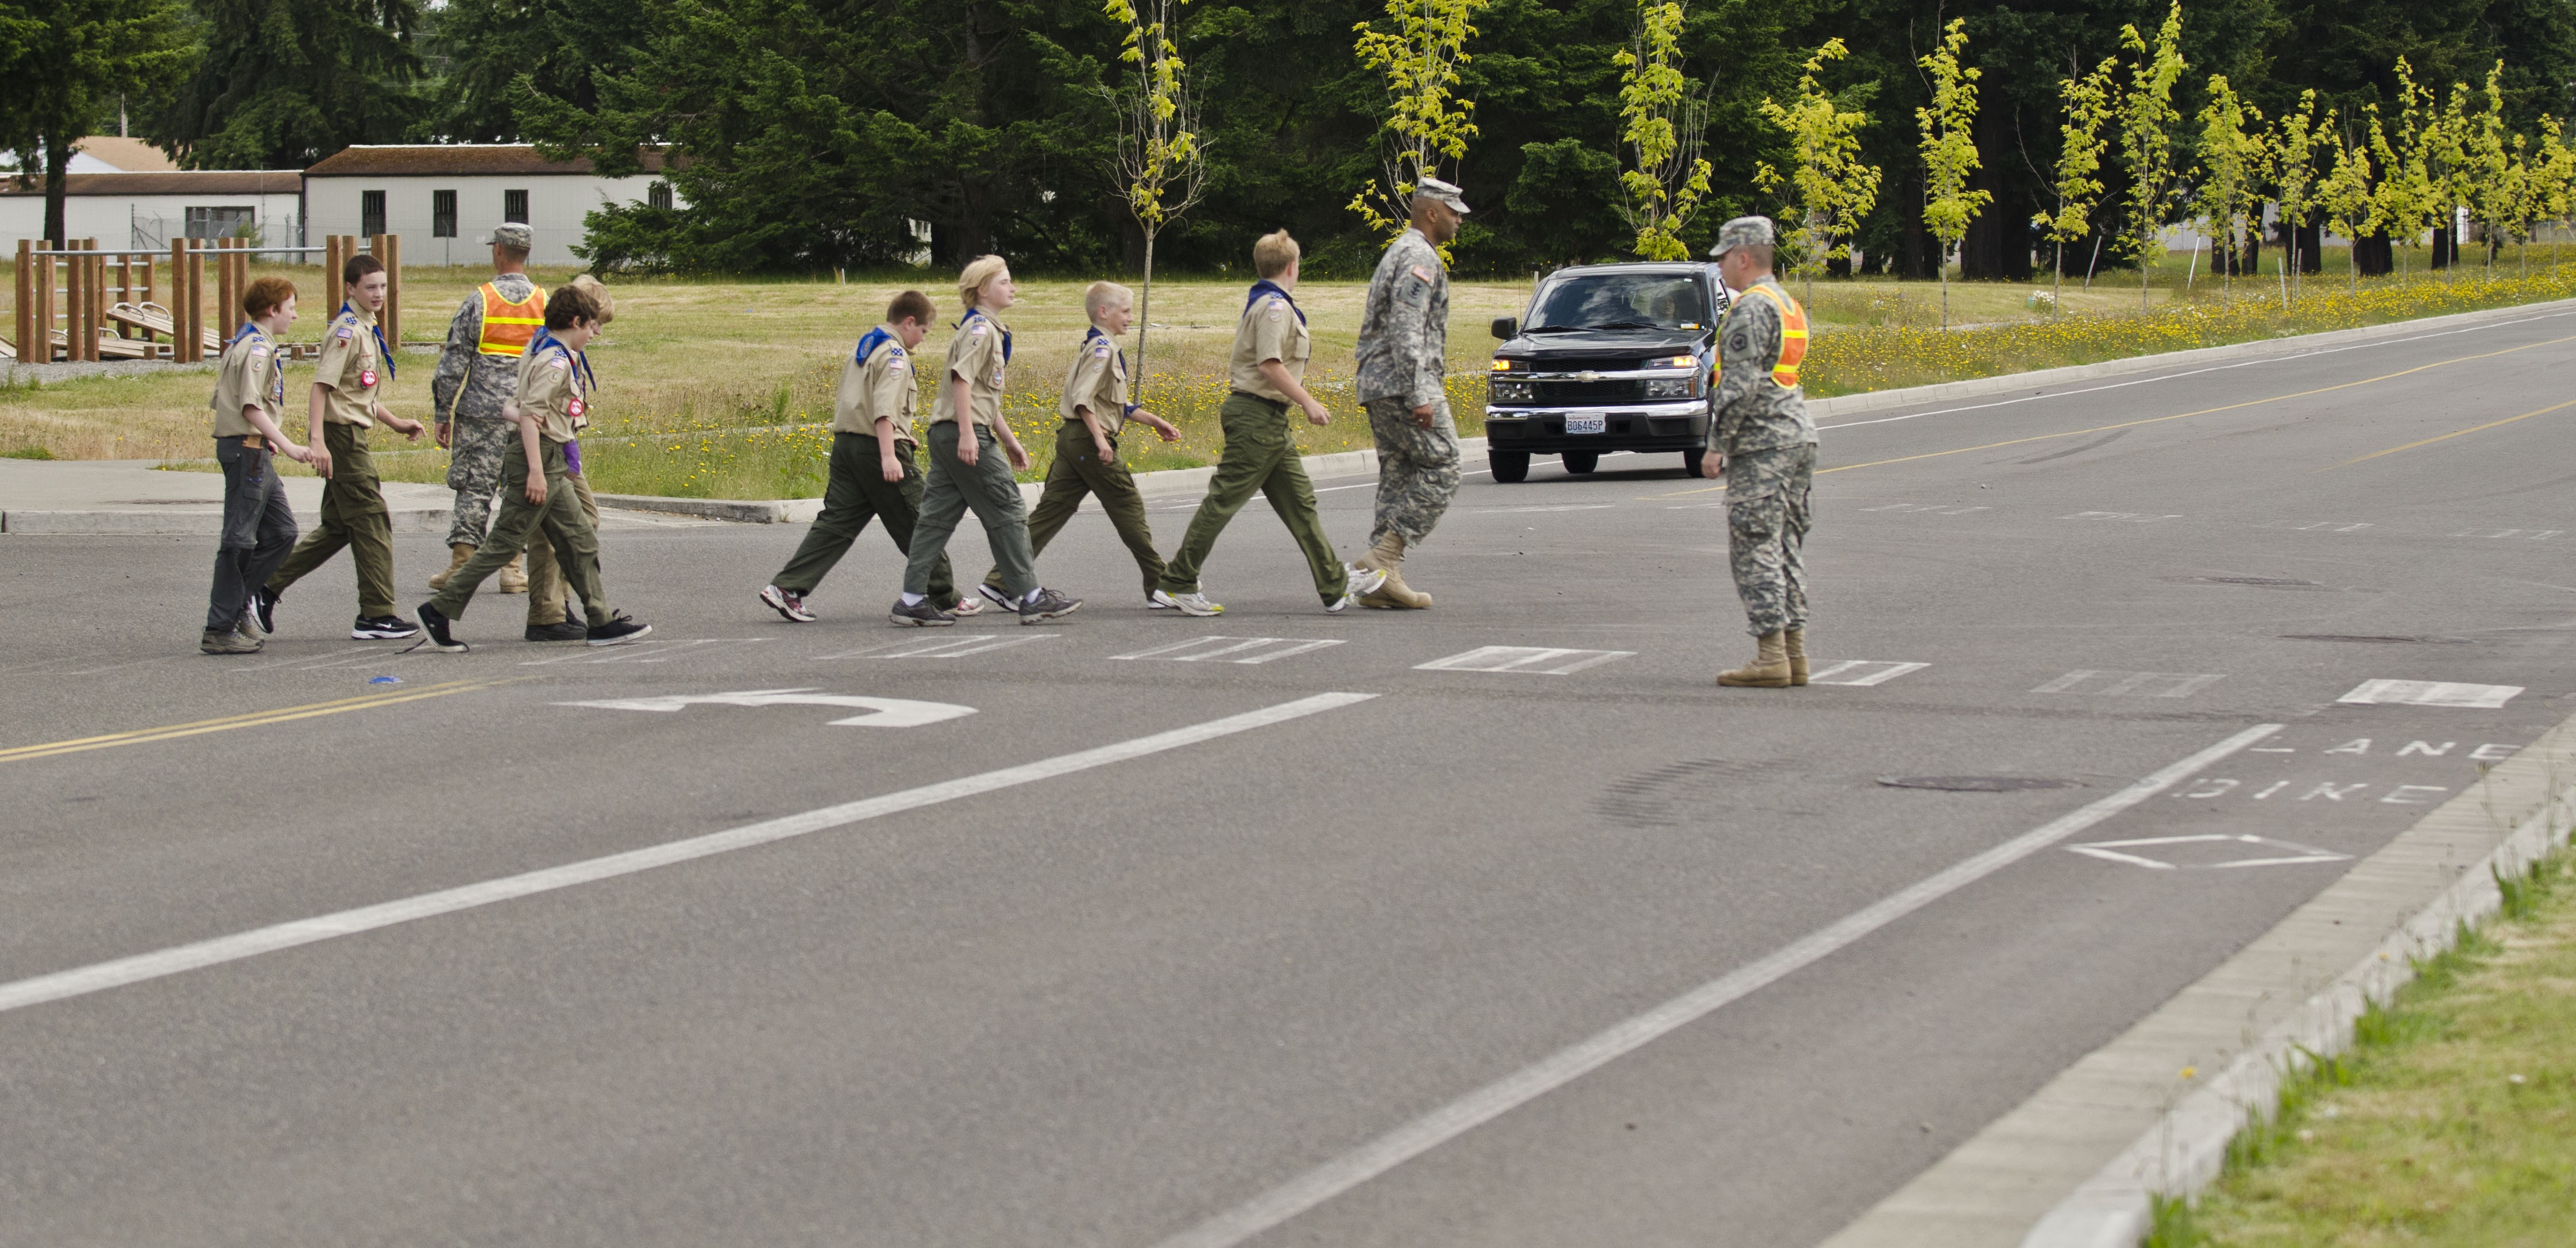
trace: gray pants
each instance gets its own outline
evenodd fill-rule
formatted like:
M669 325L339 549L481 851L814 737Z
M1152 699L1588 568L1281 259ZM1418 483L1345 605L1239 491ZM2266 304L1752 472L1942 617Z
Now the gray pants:
M975 427L978 461L970 467L957 460L958 424L954 421L931 424L926 432L929 466L920 515L912 531L903 591L928 595L934 572L959 521L970 507L984 526L1007 594L1017 602L1038 587L1023 501L1011 466L988 427Z
M252 588L264 584L286 558L298 538L298 529L268 450L245 450L242 438L217 438L216 456L225 478L223 526L216 557L206 631L225 632L235 629Z

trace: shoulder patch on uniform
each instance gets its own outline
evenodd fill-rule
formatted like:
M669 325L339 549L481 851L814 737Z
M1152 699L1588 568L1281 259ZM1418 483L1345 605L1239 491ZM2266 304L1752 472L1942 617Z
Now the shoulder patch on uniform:
M904 349L899 345L889 344L888 349L888 358L890 363L901 360L904 356Z
M1426 283L1432 281L1432 274L1423 266L1415 265L1410 268L1411 275L1417 279Z
M352 337L352 328L344 324L335 331L335 338L341 341L349 341Z
M1285 300L1274 298L1268 303L1267 317L1274 322L1284 320L1287 312Z
M1745 352L1751 350L1751 344L1749 336L1746 332L1739 330L1730 337L1728 345L1730 351L1739 352Z
M269 347L263 343L254 343L249 352L252 358L257 359L265 358L269 353Z
M981 320L974 322L969 332L972 337L983 337L988 331L988 323Z
M568 371L570 366L569 360L561 356L556 356L549 360L550 367L560 371Z
M1097 358L1107 358L1112 352L1111 347L1104 342L1093 347L1091 354Z

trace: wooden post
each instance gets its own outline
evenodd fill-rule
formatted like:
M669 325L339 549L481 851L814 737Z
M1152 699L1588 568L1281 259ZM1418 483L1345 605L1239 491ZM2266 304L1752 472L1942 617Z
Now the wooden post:
M236 241L228 238L215 239L217 250L217 314L215 321L219 329L227 331L231 323L232 310L238 306L239 291L235 285L236 278L233 253Z
M56 290L56 266L59 256L41 255L36 257L34 304L35 322L33 330L37 362L51 362L53 358L50 339L55 322L54 305Z
M205 358L204 335L205 326L204 305L205 248L193 241L189 252L186 296L187 322L184 332L189 349L191 362L202 362Z
M385 266L388 281L386 303L380 314L380 326L390 349L399 350L401 317L400 312L401 284L400 244L399 235L379 234L369 238L369 252Z
M35 296L33 240L22 238L18 241L14 272L13 328L12 344L20 361L35 361L39 358L31 355L35 320L32 304Z
M107 257L100 252L98 240L93 238L86 241L85 248L94 254L85 258L91 280L87 305L89 316L84 328L84 344L93 362L104 358L99 346L100 335L109 323L106 313L111 304L107 299Z
M140 257L142 277L140 298L133 301L139 305L157 302L156 296L155 273L155 256L147 254ZM144 336L148 339L150 335L147 330Z
M76 254L65 257L67 361L87 362L94 358L95 338L92 329L96 314L91 305L90 258L84 254L88 240L68 239L65 248Z
M114 299L109 306L134 303L133 268L133 255L121 251L116 258L117 280ZM119 338L132 338L132 332L125 322L119 320L114 322L114 330Z

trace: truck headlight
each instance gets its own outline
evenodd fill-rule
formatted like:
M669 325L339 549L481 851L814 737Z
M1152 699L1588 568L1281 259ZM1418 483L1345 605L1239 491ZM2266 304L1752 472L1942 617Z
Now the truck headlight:
M1530 380L1513 380L1496 377L1489 380L1489 400L1495 403L1527 403L1532 401L1534 388Z
M1697 374L1684 377L1647 380L1645 397L1650 400L1659 399L1675 399L1696 397L1699 392Z

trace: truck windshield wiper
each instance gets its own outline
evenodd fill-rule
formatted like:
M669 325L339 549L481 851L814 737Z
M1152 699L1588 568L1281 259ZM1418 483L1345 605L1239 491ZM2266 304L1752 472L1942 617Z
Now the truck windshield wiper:
M1523 332L1532 334L1545 333L1581 332L1587 327L1569 325L1528 326Z
M1592 330L1642 329L1659 329L1663 326L1648 322L1630 320L1597 324L1585 327Z

